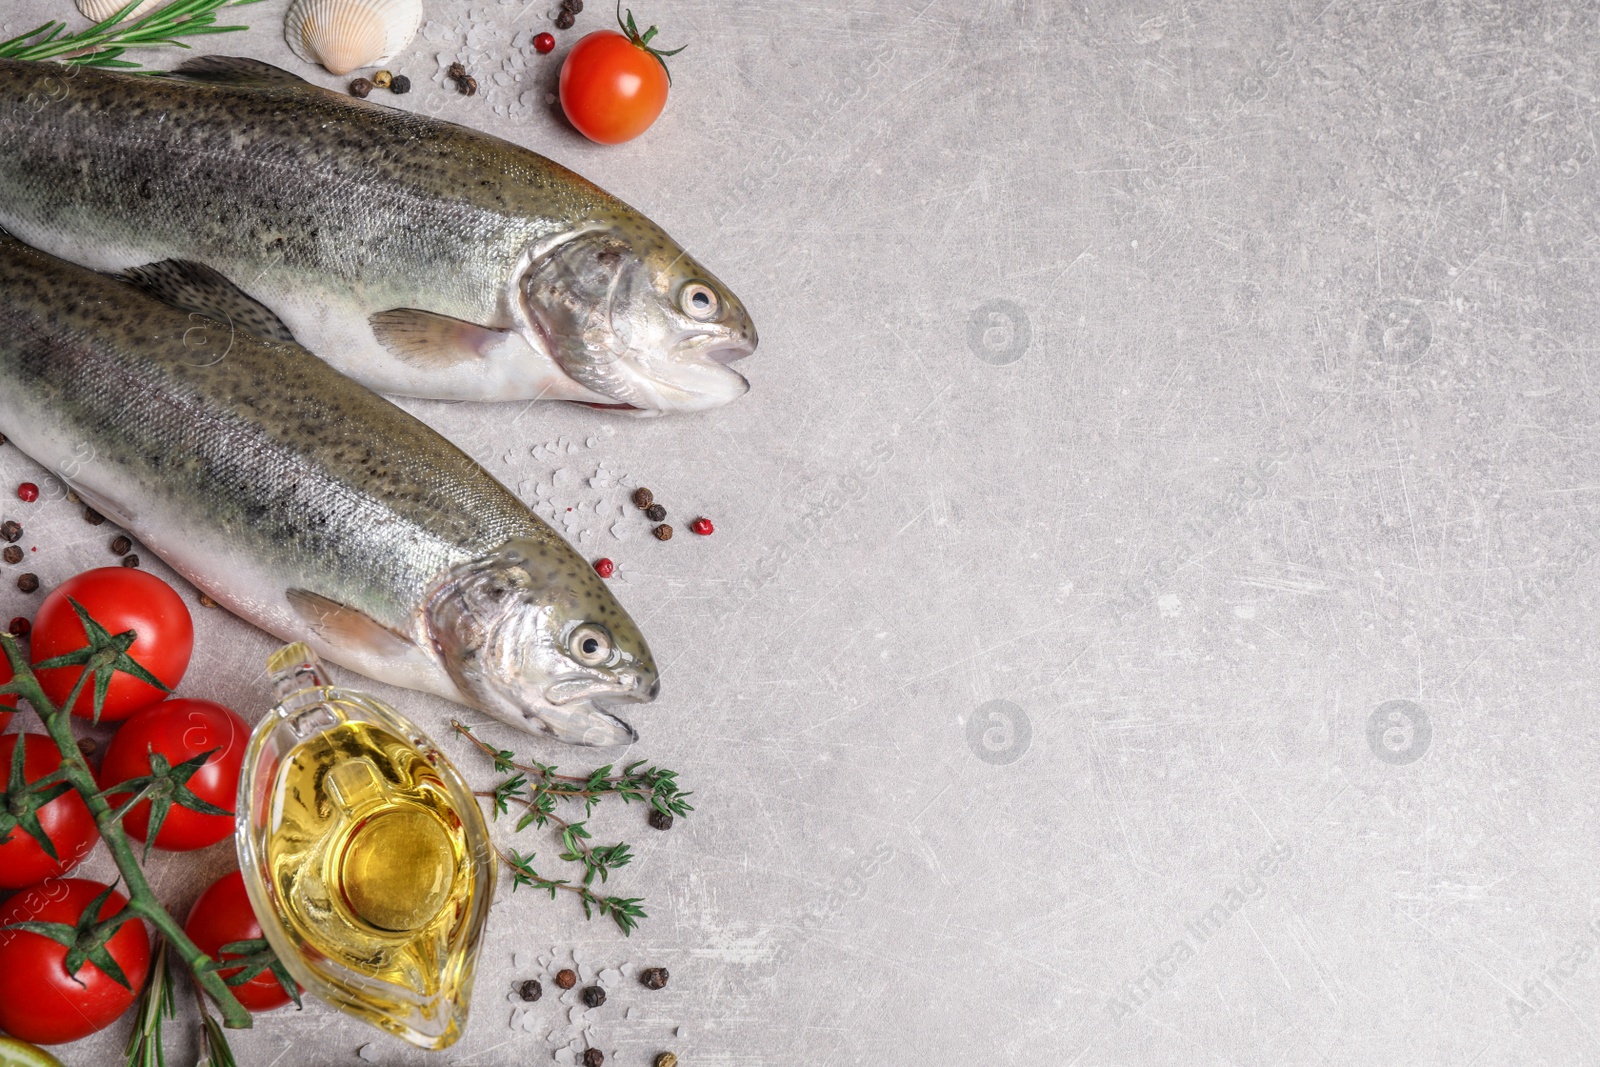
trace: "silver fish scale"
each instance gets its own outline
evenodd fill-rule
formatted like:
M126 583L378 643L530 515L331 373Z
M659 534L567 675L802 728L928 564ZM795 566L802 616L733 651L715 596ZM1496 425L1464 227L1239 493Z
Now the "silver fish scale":
M84 481L113 487L131 511L152 511L230 543L243 556L269 563L286 581L360 610L385 625L404 631L423 594L446 569L519 537L540 541L564 567L582 566L573 549L470 458L411 416L296 347L265 343L155 302L116 280L82 271L9 240L0 241L0 426L26 448L30 438L50 437L82 448Z

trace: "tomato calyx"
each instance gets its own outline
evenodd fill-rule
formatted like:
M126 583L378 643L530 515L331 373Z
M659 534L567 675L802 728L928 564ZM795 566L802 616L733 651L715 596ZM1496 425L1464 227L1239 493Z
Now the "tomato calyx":
M226 943L218 951L218 958L203 965L205 970L218 971L239 968L236 973L223 976L223 980L229 987L238 987L250 981L265 971L269 971L297 1006L303 1008L299 987L265 938ZM231 957L223 960L223 954Z
M652 47L650 43L658 32L658 28L652 25L642 33L638 29L631 9L627 10L625 20L619 0L617 10L617 20L620 27L631 43L652 55L661 65L671 84L671 72L665 61L667 57L675 55L684 50L687 46L681 46L677 49L665 50Z
M31 783L27 781L24 766L27 734L19 735L14 745L6 788L0 797L0 846L9 843L13 832L19 828L28 834L53 861L59 860L54 844L38 820L38 810L73 789L66 779L66 770L61 768Z
M120 822L139 803L149 800L150 808L143 855L146 859L174 803L199 814L233 817L235 813L207 802L189 789L187 783L211 757L221 750L220 746L198 754L175 765L152 747L147 748L151 770L149 774L121 781L101 792L100 796L108 800L113 796L121 796L133 789L133 795L120 802L111 816Z
M114 636L102 626L75 600L69 597L68 602L82 625L88 644L78 650L48 659L34 665L35 671L80 666L86 668L70 698L63 703L63 710L75 707L86 677L92 678L94 686L93 721L98 724L112 679L118 672L128 674L166 693L170 693L171 689L128 655L128 651L139 637L133 629Z
M0 930L20 930L42 936L68 949L62 964L69 977L81 987L86 984L76 976L86 962L92 962L105 974L123 987L132 990L132 985L107 948L107 942L126 922L138 920L132 908L126 906L108 919L99 919L102 908L117 886L109 885L87 906L74 924L26 920L0 926Z

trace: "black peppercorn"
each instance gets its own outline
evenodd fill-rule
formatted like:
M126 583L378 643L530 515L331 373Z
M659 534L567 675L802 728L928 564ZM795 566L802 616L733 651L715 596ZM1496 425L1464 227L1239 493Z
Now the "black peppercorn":
M659 504L653 504L645 509L646 517L653 522L660 522L665 518L667 513L665 507Z
M358 78L351 81L348 88L350 95L359 98L367 98L374 88L373 82L365 78Z
M14 520L7 520L0 524L0 538L9 543L14 543L21 538L23 531L22 525Z
M408 93L411 88L411 81L406 75L395 75L392 79L389 87L391 92L398 95L402 95Z
M110 549L113 554L119 556L125 555L131 551L132 545L131 539L124 535L117 535L110 544Z
M23 549L15 545L8 545L0 555L3 559L5 563L13 565L21 563L24 557Z
M673 528L669 525L663 524L654 528L653 533L656 538L661 541L665 541L670 540L673 535Z
M567 9L563 9L558 14L554 21L556 28L564 30L572 27L575 22L575 18L572 12Z
M653 990L659 990L667 984L669 977L668 969L661 967L652 967L644 970L639 974L640 982L647 988Z
M24 573L17 578L17 587L23 594L31 594L38 590L40 583L37 575L30 573Z
M603 1052L598 1049L590 1048L585 1051L582 1062L585 1067L603 1067L605 1060Z
M632 499L635 506L641 509L648 509L652 504L654 500L652 491L645 487L640 487L633 494Z
M106 521L105 517L92 508L85 508L83 516L85 521L91 525L101 525Z
M573 988L577 981L577 975L572 969L563 969L557 973L554 980L557 986L564 990L569 990Z
M561 8L565 11L569 11L574 15L580 14L583 10L584 5L582 0L562 0Z
M0 433L0 446L3 446L6 442L7 439L3 433Z
M542 984L536 979L530 979L521 983L518 989L519 997L526 1002L536 1002L542 997Z
M140 565L140 560L137 554L130 554L123 557L120 562L121 566L128 568L138 568Z
M674 822L674 816L669 813L665 813L658 810L652 809L648 817L649 825L658 830L663 831L670 829Z
M606 999L606 993L601 987L592 985L584 988L581 993L581 997L585 1005L591 1008L596 1008L604 1004Z
M466 71L464 67L461 63L457 62L452 64L447 71L447 77L453 80L458 80L466 76Z
M469 96L476 95L478 86L475 78L471 76L466 76L458 80L458 87L461 94Z
M87 738L78 739L77 746L80 752L86 757L92 756L97 750L98 746L96 741L92 738Z

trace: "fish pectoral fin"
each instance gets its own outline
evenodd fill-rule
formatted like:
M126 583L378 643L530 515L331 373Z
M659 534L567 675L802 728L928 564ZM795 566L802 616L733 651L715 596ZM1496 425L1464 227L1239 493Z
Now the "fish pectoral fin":
M258 60L241 57L213 55L194 58L186 61L164 76L226 84L286 85L305 86L311 84L291 72Z
M289 589L285 597L295 612L310 629L314 637L326 645L378 658L398 659L415 654L416 646L404 636L379 623L364 613L348 607L321 595L300 589Z
M484 359L492 349L506 340L511 331L494 329L451 317L415 309L394 309L372 315L369 321L380 344L398 359L410 365L427 368L442 368Z
M202 315L266 340L295 344L294 336L274 312L247 294L221 273L201 263L172 259L128 269L124 274L129 281L162 301L189 312Z

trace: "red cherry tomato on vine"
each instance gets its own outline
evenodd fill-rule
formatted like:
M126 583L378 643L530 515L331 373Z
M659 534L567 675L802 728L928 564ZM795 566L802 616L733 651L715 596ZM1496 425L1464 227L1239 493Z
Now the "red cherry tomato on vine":
M109 566L81 573L58 586L43 601L34 619L30 658L36 663L85 648L89 644L83 626L68 600L76 601L112 637L132 629L139 635L126 654L170 688L176 687L188 667L193 647L193 624L188 609L176 592L164 581L141 570ZM103 721L121 720L165 698L166 694L138 678L119 672L112 677L101 715ZM40 684L50 700L58 705L68 697L83 668L72 666L37 671ZM93 718L93 681L89 682L71 711L81 718Z
M9 662L0 651L0 685L8 684L14 677ZM10 695L0 695L0 709L8 708L13 709L17 708L17 697ZM14 710L0 710L0 731L4 731L8 727L13 716Z
M66 873L88 856L98 839L98 831L93 818L80 796L71 789L33 810L33 816L53 846L57 858L53 859L22 825L11 825L9 838L0 848L0 888L14 889ZM47 737L35 733L0 736L0 793L6 794L7 803L0 805L0 819L25 802L24 798L11 795L9 785L11 763L20 737L23 745L23 771L26 782L32 783L54 772L62 763L59 751Z
M119 783L151 773L150 751L164 756L172 766L211 750L217 749L189 778L186 786L201 800L233 813L241 767L250 729L238 715L222 705L202 700L171 699L139 712L121 726L107 748L100 775L102 787L108 790ZM190 810L175 801L170 808L153 844L168 851L187 851L206 847L229 837L235 828L233 815L213 815ZM122 822L129 835L143 842L149 830L150 803L146 801L135 806ZM125 799L126 793L107 796L113 807Z
M149 937L140 919L131 919L114 931L104 946L132 988L126 988L92 962L86 962L71 976L63 965L68 947L30 930L0 932L0 1027L14 1037L40 1044L56 1044L80 1039L107 1027L130 1008L147 975L150 957ZM15 894L0 907L0 926L26 921L74 925L107 886L85 879L49 879ZM114 891L91 919L102 920L123 911L128 898Z
M650 45L656 31L655 26L640 35L629 12L620 32L609 30L596 31L581 38L564 59L559 78L559 94L563 110L574 126L589 139L604 144L616 144L635 138L651 126L665 108L670 84L664 57L682 50L662 51Z
M221 955L220 950L224 944L262 939L263 931L254 913L240 872L233 871L214 882L194 904L185 923L185 931L201 950L215 959L237 958L236 954ZM269 1011L290 1003L292 998L269 969L232 988L233 993L243 1006L253 1012ZM222 968L217 973L226 980L241 968Z

